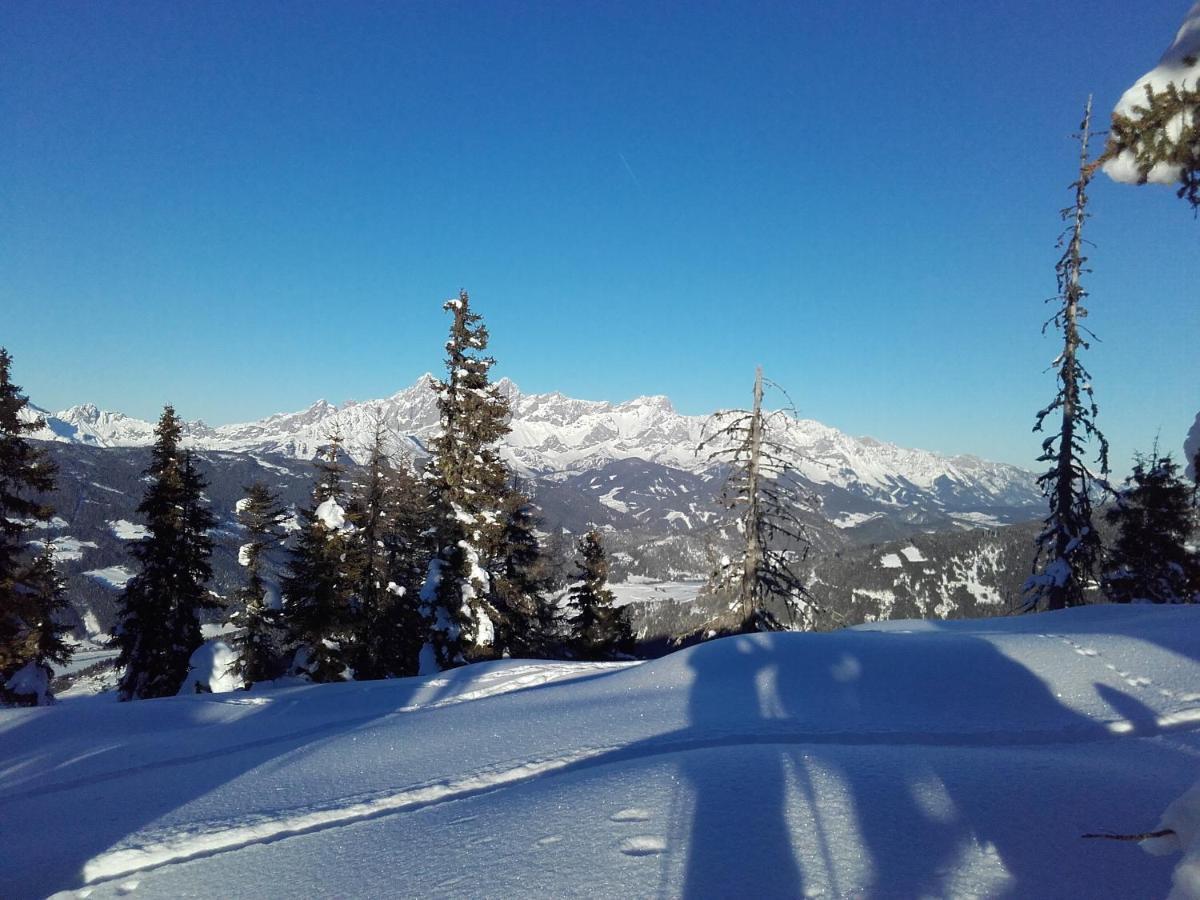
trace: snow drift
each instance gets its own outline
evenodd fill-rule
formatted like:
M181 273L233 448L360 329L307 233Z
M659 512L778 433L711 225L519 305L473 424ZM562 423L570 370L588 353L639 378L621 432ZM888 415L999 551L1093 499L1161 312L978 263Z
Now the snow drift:
M1166 896L1176 860L1142 853L1129 844L1079 839L1087 830L1144 831L1196 780L1200 763L1200 608L1101 607L983 622L890 622L824 635L774 634L720 640L639 665L489 662L430 677L182 697L120 705L102 697L0 713L0 896L23 899L70 890L96 897L139 896L742 896Z

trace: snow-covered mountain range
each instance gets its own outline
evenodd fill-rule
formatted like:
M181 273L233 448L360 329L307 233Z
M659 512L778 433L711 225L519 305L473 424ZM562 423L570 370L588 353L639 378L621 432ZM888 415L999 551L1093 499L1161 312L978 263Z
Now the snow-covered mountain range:
M828 600L860 617L882 615L893 606L909 615L921 612L922 585L899 584L898 577L936 581L939 595L956 595L954 615L985 614L1000 609L995 600L1014 593L1010 580L1026 576L1031 535L1019 528L1010 541L988 528L1026 522L1041 516L1044 503L1029 472L971 457L949 457L849 435L815 421L795 420L782 436L805 488L819 499L819 507L804 513L818 557L813 584L836 583L841 594ZM622 403L583 401L556 394L523 394L507 380L500 385L512 403L511 429L502 450L535 500L544 530L569 566L570 536L595 527L604 531L616 581L703 578L714 547L730 539L728 511L721 504L722 471L694 453L708 418L678 414L665 397L642 397ZM307 463L336 429L349 453L362 461L380 419L397 454L420 458L438 426L434 380L427 376L389 398L337 406L321 401L300 412L275 415L257 422L213 427L198 421L185 426L185 442L196 449L210 504L221 523L215 532L214 591L227 595L238 583L236 505L251 481L266 480L285 504L299 509L308 501L313 467ZM85 404L45 416L46 426L34 436L45 441L59 472L52 502L57 518L47 530L83 632L111 627L117 590L129 575L128 542L135 534L147 448L154 440L152 423ZM669 637L686 632L695 603L658 605L637 620L645 633ZM881 570L873 545L919 540L920 572ZM1006 552L1004 567L987 563L994 544ZM888 559L910 545L900 543Z
M680 415L665 396L647 396L620 403L571 399L558 393L524 394L506 378L499 383L512 405L511 432L504 442L503 453L518 472L531 477L564 477L604 467L614 461L635 459L693 473L704 472L711 464L695 452L708 417ZM918 495L930 495L953 505L1022 506L1040 501L1030 472L970 456L950 457L849 435L813 420L791 420L782 438L794 455L796 468L811 483L866 496L877 502L904 505ZM377 419L385 425L393 452L418 457L438 426L433 377L426 374L413 385L387 398L336 406L322 400L299 412L273 415L257 422L211 427L200 421L185 425L185 443L197 449L311 458L336 430L341 433L350 456L364 459ZM46 426L35 438L104 447L143 447L153 442L153 423L86 404L54 413L45 412Z

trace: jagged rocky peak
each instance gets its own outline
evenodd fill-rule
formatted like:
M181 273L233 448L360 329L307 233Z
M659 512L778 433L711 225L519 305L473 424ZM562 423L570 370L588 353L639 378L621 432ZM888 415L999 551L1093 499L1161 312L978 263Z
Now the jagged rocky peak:
M102 413L95 404L87 403L77 405L57 414L57 417L69 422L80 423L94 423L100 419ZM125 417L121 414L115 413L106 415L111 418Z
M557 392L524 395L507 377L496 382L512 406L511 432L505 440L504 455L519 470L538 473L584 471L615 460L636 459L693 472L705 471L710 462L694 452L710 417L680 415L664 395L644 396L618 403L574 399ZM791 420L783 440L796 454L798 471L810 481L860 493L865 490L885 494L897 502L915 491L943 496L951 483L955 491L1005 504L1032 502L1038 498L1031 474L1012 466L985 462L973 457L951 457L901 447L871 438L855 438L814 420ZM309 459L339 430L350 455L365 460L377 420L386 424L391 451L407 456L417 455L439 428L434 376L426 372L415 383L384 399L346 403L340 408L322 400L299 412L273 415L257 422L211 427L196 422L185 429L185 441L199 449L268 453ZM49 417L39 438L104 446L141 446L153 441L153 424L97 409L89 403Z

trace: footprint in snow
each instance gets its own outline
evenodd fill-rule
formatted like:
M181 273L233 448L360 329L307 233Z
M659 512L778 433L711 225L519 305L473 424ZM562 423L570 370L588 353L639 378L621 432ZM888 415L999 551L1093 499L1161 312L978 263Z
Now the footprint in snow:
M665 851L666 845L663 838L650 835L641 835L624 839L619 846L620 853L630 856L646 856L659 854Z
M637 822L648 821L650 818L650 812L641 808L632 807L617 811L610 816L610 820L614 822Z
M1074 649L1077 654L1087 657L1094 657L1098 656L1098 651L1088 647L1084 647L1076 646Z

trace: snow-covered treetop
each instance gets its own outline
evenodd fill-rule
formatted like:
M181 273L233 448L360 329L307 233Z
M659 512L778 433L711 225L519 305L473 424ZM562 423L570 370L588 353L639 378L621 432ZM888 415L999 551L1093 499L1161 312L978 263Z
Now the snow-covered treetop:
M1154 68L1140 77L1121 97L1113 111L1115 123L1123 118L1148 122L1148 90L1156 95L1166 94L1173 89L1182 92L1200 90L1200 1L1187 14L1174 40ZM1139 146L1126 147L1104 162L1103 171L1118 182L1173 184L1179 182L1181 165L1176 161L1157 161L1147 170L1144 160L1139 160ZM1167 114L1164 121L1154 124L1159 138L1174 143L1179 141L1186 127L1195 128L1200 109L1192 102ZM1120 139L1120 129L1115 129L1115 136Z

